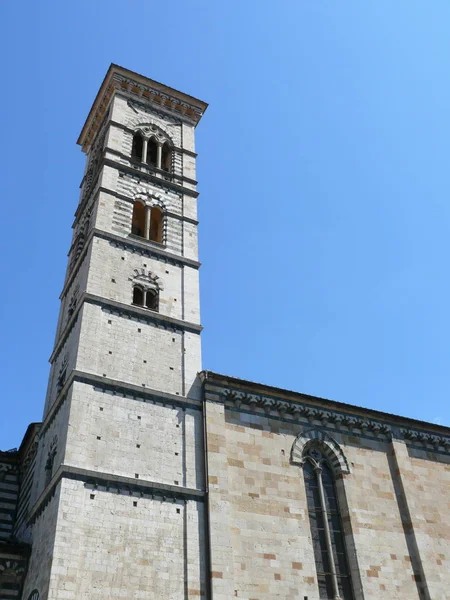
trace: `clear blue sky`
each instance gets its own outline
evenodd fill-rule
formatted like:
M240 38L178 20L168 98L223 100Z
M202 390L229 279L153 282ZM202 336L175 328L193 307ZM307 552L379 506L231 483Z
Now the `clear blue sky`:
M75 141L108 66L112 61L205 100L211 104L197 131L198 173L200 195L203 368L315 395L449 425L450 372L449 259L450 197L450 2L446 0L348 0L344 2L308 0L151 1L95 0L23 2L0 2L2 66L1 116L2 120L1 353L1 400L0 449L18 445L28 422L41 419L59 302L84 159Z

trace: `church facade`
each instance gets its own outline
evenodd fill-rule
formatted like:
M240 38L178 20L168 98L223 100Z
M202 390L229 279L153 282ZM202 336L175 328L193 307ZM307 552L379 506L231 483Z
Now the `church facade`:
M110 65L78 140L87 160L75 218L42 423L30 424L19 450L0 452L0 600L99 600L117 598L184 600L275 600L450 600L450 428L327 400L201 370L195 129L207 107L204 102L116 65Z

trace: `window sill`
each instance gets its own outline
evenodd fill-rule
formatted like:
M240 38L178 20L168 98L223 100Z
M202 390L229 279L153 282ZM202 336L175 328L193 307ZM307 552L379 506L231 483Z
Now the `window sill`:
M145 310L151 311L152 312L159 313L159 310L157 309L153 309L143 305L132 302L131 305L134 306L141 308Z
M156 247L165 249L167 247L166 246L163 242L159 242L152 240L146 238L136 234L130 233L129 236L130 238L138 240L153 245L157 246Z

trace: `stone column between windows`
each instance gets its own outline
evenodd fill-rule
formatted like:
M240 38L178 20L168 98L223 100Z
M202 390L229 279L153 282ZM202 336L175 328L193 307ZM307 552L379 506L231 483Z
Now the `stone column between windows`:
M151 213L151 207L147 206L145 206L145 225L144 238L146 239L150 239L150 233Z
M339 592L337 577L332 545L331 541L331 537L328 519L328 512L326 506L325 497L322 479L322 469L319 465L314 467L318 482L320 500L323 516L325 536L328 556L330 565L333 589L333 596L334 600L341 600Z
M157 148L157 165L156 165L158 169L161 169L162 159L162 144L158 143Z
M148 140L145 138L143 138L142 157L141 159L145 164L147 160L147 156Z

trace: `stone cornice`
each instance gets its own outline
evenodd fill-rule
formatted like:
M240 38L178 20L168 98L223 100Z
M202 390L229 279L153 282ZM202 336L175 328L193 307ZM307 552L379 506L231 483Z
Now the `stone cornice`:
M129 305L86 292L83 292L80 296L75 310L68 323L59 336L49 360L50 364L54 361L63 347L75 324L82 307L85 303L98 305L112 313L121 316L127 315L142 321L143 320L151 323L157 326L175 330L188 331L195 333L200 333L204 327L198 324L186 321L133 305Z
M136 318L140 320L151 322L159 326L173 330L189 331L193 333L201 333L203 327L199 324L168 316L161 313L137 306L126 304L89 293L85 292L81 298L81 302L85 302L91 304L95 304L109 310L112 314L118 314L121 316L128 315Z
M102 186L97 189L97 193L103 193L132 204L134 203L134 198L125 195L118 192ZM199 221L172 211L166 210L164 214L168 217L179 221L189 223L197 226L199 225ZM75 226L76 222L75 221L71 227Z
M132 248L145 254L146 256L156 258L169 264L187 266L196 269L200 269L201 263L183 256L171 253L156 245L152 242L148 240L141 241L142 238L140 238L131 234L125 238L107 231L96 229L94 229L94 233L95 237L100 237L111 242L123 247Z
M166 484L148 480L143 480L107 473L84 469L69 465L61 465L46 488L36 502L27 519L30 524L35 522L45 509L55 494L58 485L62 479L69 479L84 482L87 488L102 491L129 495L138 498L146 498L159 499L163 501L191 500L198 501L204 501L204 490Z
M95 228L93 228L88 235L83 249L63 287L61 292L59 298L62 299L72 283L83 261L92 241L93 237L98 237L106 240L114 244L118 247L132 249L150 258L155 258L164 262L178 266L187 266L198 270L202 264L197 261L178 255L169 252L160 247L158 247L152 242L148 240L140 241L140 238L130 236L125 238L109 232Z
M113 95L117 90L133 99L138 99L146 104L168 113L181 120L196 126L200 120L208 105L204 102L186 94L124 68L117 65L111 64L94 101L77 142L82 148L86 152L94 138L109 106Z
M113 162L118 169L122 169L125 167L132 168L135 173L143 174L146 177L156 177L155 182L158 181L161 185L176 186L176 191L180 192L182 187L184 193L191 195L199 193L191 189L183 186L183 182L187 183L193 186L197 186L198 182L183 175L179 175L173 172L160 169L152 165L150 165L112 148L106 146L102 155L103 160ZM107 153L112 154L123 160L130 164L118 161L114 161L114 159L106 156ZM83 185L84 177L80 185L80 187ZM174 180L178 180L182 183L178 183Z
M256 413L267 417L294 423L314 425L332 431L353 436L389 440L396 438L402 439L408 444L422 450L450 454L450 436L447 428L408 419L369 409L365 409L310 396L242 381L244 389L240 388L238 379L230 378L234 385L226 385L226 377L202 371L201 376L205 385L206 400L223 403L231 409L243 412ZM248 388L254 386L254 393ZM287 394L294 397L286 398Z
M109 166L120 171L129 173L131 175L140 179L140 180L153 183L158 186L167 188L182 195L190 196L197 199L200 193L196 191L174 182L167 179L162 179L155 174L143 171L130 165L127 165L109 158L105 157L103 158L104 166ZM166 173L163 171L157 171L160 173ZM130 157L126 157L128 161ZM170 178L170 174L166 176Z
M62 406L67 399L69 391L74 382L80 382L94 386L119 397L131 397L138 401L160 403L164 405L178 406L186 408L201 409L201 402L197 400L137 385L127 382L97 375L74 369L69 375L62 389L55 399L43 421L38 436L42 436L51 424Z

